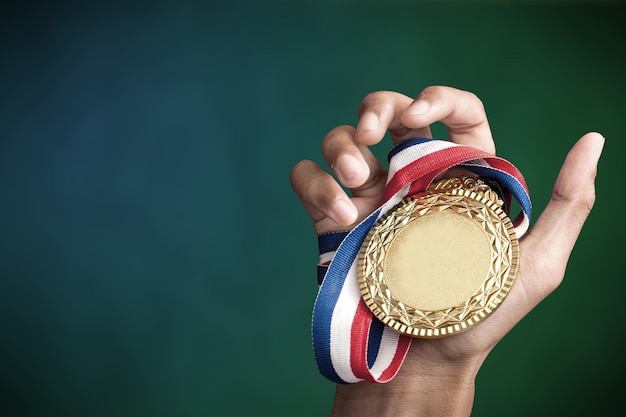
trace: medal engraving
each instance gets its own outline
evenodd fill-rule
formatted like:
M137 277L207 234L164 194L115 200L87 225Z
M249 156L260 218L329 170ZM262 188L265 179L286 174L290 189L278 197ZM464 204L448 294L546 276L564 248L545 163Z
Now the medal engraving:
M432 185L423 193L407 198L375 223L362 245L358 262L359 285L363 299L375 316L384 323L400 332L414 337L437 338L462 332L481 322L498 307L511 288L519 264L518 243L512 223L502 208L503 203L498 194L478 178L459 177L440 181Z

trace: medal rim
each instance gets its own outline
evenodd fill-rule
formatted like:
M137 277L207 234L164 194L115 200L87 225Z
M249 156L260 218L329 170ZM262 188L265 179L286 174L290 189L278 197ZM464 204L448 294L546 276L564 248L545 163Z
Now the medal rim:
M403 334L419 338L439 338L464 332L481 322L494 312L508 294L514 282L519 265L519 242L513 224L505 212L494 201L471 189L453 188L443 190L429 191L405 198L377 220L368 233L359 251L357 267L358 283L362 299L375 316L386 325ZM492 274L492 267L477 290L462 303L439 310L421 310L405 304L398 300L392 293L380 276L372 276L374 268L369 268L370 273L365 272L370 261L370 247L381 227L406 206L415 203L415 208L408 214L413 220L430 213L437 214L432 208L436 206L445 206L445 196L462 198L478 208L484 207L489 214L490 220L496 220L503 224L505 230L501 230L499 242L510 245L510 255L506 257L509 265L499 265ZM469 210L464 213L485 231L490 238L494 238L493 230L488 230L485 226L486 222L480 222L469 215ZM482 292L489 280L497 281L500 274L500 283L495 290L488 293ZM441 325L432 324L431 317L448 316L448 320L443 320ZM498 250L491 243L492 254L490 262L494 263L494 257L501 259L502 255L493 252ZM423 203L434 198L434 202L429 202L428 207ZM379 288L378 293L373 292L372 288ZM389 246L395 238L389 239ZM473 306L468 306L469 301L473 302ZM397 227L398 232L403 227ZM380 296L381 291L386 295Z

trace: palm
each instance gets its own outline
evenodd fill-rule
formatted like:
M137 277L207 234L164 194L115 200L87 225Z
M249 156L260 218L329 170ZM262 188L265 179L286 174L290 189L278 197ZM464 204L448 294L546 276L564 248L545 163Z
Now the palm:
M470 357L485 357L494 346L531 310L557 287L564 277L567 260L585 219L593 204L593 182L589 182L590 176L581 178L580 173L587 172L595 177L594 159L593 155L598 155L601 148L596 134L588 134L579 141L569 154L562 168L554 188L553 198L532 229L520 240L520 265L516 280L508 296L497 310L484 322L468 331L448 338L425 340L414 340L404 366L411 367L410 363L414 363L426 360L435 363L451 363L463 361ZM567 216L560 214L565 211L567 205Z

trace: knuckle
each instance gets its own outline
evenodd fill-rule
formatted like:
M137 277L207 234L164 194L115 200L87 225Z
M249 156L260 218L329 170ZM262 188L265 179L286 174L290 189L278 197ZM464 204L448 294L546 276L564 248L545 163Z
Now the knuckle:
M589 190L580 191L575 194L567 194L558 189L553 190L552 196L552 200L556 201L565 202L571 204L574 208L583 213L588 214L592 209L595 203L596 195L595 190L592 186Z
M465 91L468 112L471 114L471 120L478 125L486 120L486 112L484 104L482 100L473 92Z
M318 173L311 175L304 188L302 196L304 200L322 211L328 210L335 198L335 194L333 191L333 186L334 180L326 172L318 172Z
M311 167L315 165L314 161L306 160L302 160L295 164L292 168L290 172L290 181L293 189L298 193L299 189L300 189L299 184L302 178L306 177L306 172L310 171Z
M360 106L359 114L361 115L367 110L373 110L377 113L379 113L379 107L380 107L392 100L395 94L394 92L381 90L382 91L377 91L368 93L363 99Z
M585 223L595 203L595 191L593 187L585 190L580 190L576 193L569 193L561 192L558 190L553 191L552 200L565 205L568 209L563 213L568 217L571 224L580 227Z
M351 126L347 125L340 125L330 130L327 134L324 139L324 141L328 140L332 140L334 137L348 133L355 129Z
M475 106L478 108L484 109L484 104L482 100L474 93L469 91L464 91L464 92L467 96L469 101Z
M382 182L381 186L385 184L387 172L381 168L371 170L369 177L362 185L350 189L353 195L357 195L366 190L372 189Z
M591 211L595 203L595 201L596 197L594 189L592 191L584 193L583 196L582 195L578 204L581 211L588 215Z
M376 92L371 92L365 95L365 96L362 100L361 104L362 106L367 103L373 101L375 101L381 92L379 91L374 91Z
M306 169L310 167L314 162L310 160L301 160L294 165L291 170L291 178L293 178L298 175L301 171Z
M327 156L331 154L341 143L344 143L346 138L349 138L352 142L352 136L354 132L354 127L347 125L342 125L334 128L326 135L322 141L321 147L323 155Z
M349 136L354 130L353 126L345 125L341 125L331 129L326 135L322 141L322 147L326 146L330 143L334 142L338 139L342 139L347 135Z
M429 95L436 94L445 90L445 87L438 85L430 85L432 86L428 86L422 90L418 96L419 97L424 97Z
M448 97L450 98L461 91L455 88L441 85L430 85L425 88L418 94L417 99L421 98L432 97Z
M371 92L366 95L362 101L362 104L373 102L377 102L388 97L390 93L389 91L380 90L378 91Z

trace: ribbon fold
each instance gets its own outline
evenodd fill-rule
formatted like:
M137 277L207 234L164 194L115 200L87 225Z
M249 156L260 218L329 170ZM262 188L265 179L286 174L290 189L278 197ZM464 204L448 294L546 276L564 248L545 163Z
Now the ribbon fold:
M350 231L325 233L318 236L320 259L318 266L318 279L319 289L313 310L312 325L312 339L315 358L318 369L323 376L336 383L355 383L363 380L373 383L389 382L397 373L410 347L412 338L397 332L376 319L361 298L356 270L358 257L361 246L370 229L378 219L406 197L424 191L438 174L454 166L460 166L480 176L491 178L499 182L506 194L505 199L515 198L522 210L513 222L518 239L526 233L530 224L532 209L527 185L521 173L508 161L471 147L440 140L416 138L399 144L390 151L388 176L380 207Z

